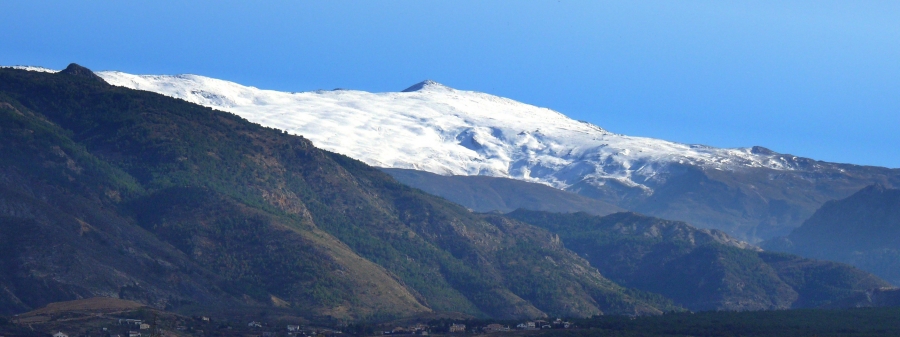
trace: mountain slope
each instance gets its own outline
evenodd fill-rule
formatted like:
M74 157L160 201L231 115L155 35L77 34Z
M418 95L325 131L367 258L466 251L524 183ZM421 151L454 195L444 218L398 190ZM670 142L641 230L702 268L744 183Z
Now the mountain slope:
M560 190L541 184L505 178L481 176L444 176L417 170L383 168L382 170L403 184L420 189L430 194L439 196L478 212L490 212L497 211L505 213L521 208L532 210L556 212L584 212L600 215L607 215L623 209L599 200Z
M870 290L888 286L886 282L872 275L848 266L832 262L811 260L789 255L768 253L730 237L721 231L694 228L684 223L664 220L631 213L618 213L603 217L583 213L565 214L517 210L507 216L545 228L559 235L566 247L583 256L603 273L618 283L664 295L691 310L767 310L824 306L865 295Z
M754 242L789 233L827 200L845 197L861 187L877 182L891 186L900 184L900 170L828 163L777 153L760 147L724 149L615 134L591 124L570 119L557 112L478 92L456 90L428 80L401 92L375 93L347 90L292 93L263 90L234 83L195 75L160 76L150 75L140 76L117 72L99 72L100 76L112 84L140 90L147 90L237 114L252 121L307 137L317 146L381 167L422 170L442 175L487 175L541 183L601 200L619 207L666 218L687 221L704 228L718 228L740 238Z
M94 156L67 137L65 131L0 93L0 188L0 296L0 312L11 313L26 311L54 301L96 295L139 299L146 303L162 307L178 302L201 301L216 305L234 304L239 302L217 286L222 280L201 268L175 249L151 235L108 206L119 200L144 192L142 187L128 175ZM192 289L184 293L178 289Z
M9 304L4 310L17 311L56 301L96 296L118 297L152 305L205 310L256 307L285 310L308 317L328 317L351 320L373 320L414 315L431 311L454 311L476 316L503 318L543 317L548 315L587 316L604 313L652 314L676 308L662 297L619 286L603 277L581 258L562 247L549 231L496 216L474 214L462 207L399 184L383 172L348 157L316 149L308 140L249 122L237 116L156 94L109 85L81 66L73 65L57 74L0 68L0 94L7 106L4 137L14 137L2 149L4 179L0 181L5 192L0 211L3 242L16 242L2 258L5 295L26 305ZM30 202L72 220L42 219L44 212L15 206L22 194L33 193L39 186L41 190ZM83 245L81 233L100 227L103 240ZM117 221L101 227L85 216L100 212ZM111 261L91 262L77 254L96 255ZM78 277L97 272L96 282ZM83 201L74 207L66 207L68 200ZM29 116L27 124L16 120L22 116ZM53 292L39 287L53 284ZM50 241L54 248L42 249Z
M827 202L800 227L796 229L787 237L775 239L762 243L767 249L788 252L808 257L838 261L850 264L878 275L896 285L900 285L900 190L888 188L882 185L871 185L844 199Z
M135 220L131 212L161 207L154 197L167 194L166 202L185 202L187 193L164 187L154 194L145 188L150 186L101 158L72 138L79 138L80 124L109 111L101 105L84 102L73 104L65 101L101 93L108 85L99 80L66 73L40 78L29 78L31 74L3 73L0 86L30 92L27 99L48 104L58 113L81 109L91 112L68 120L74 131L67 131L8 96L2 96L2 163L3 181L0 185L0 239L4 243L1 311L15 313L60 300L102 296L130 299L158 307L172 307L198 305L209 308L275 305L277 296L295 302L298 309L331 315L329 303L304 290L294 291L288 287L295 285L341 293L340 289L389 290L392 296L352 296L360 302L355 315L382 309L393 315L427 310L402 286L377 266L358 257L348 262L355 254L336 242L318 247L324 252L310 252L299 235L276 228L271 215L249 209L221 194L210 193L221 199L219 204L208 203L190 210L193 216L208 208L228 212L226 222L253 225L252 236L240 235L241 250L217 256L201 250L186 251L153 232L165 228ZM229 243L228 236L193 233L185 238L212 248ZM122 132L100 120L93 120L90 131L80 134L98 142L105 132ZM264 271L239 268L263 260L272 264L274 254L291 265L268 266ZM327 274L336 270L371 279L367 284L343 281ZM141 124L141 119L126 115L137 110L125 108L108 115L119 122ZM189 218L162 213L169 221L188 228L193 225ZM266 284L258 278L273 280L278 277L296 277L283 285ZM126 105L142 103L126 94L115 100ZM220 227L216 218L203 218L205 227ZM321 273L313 278L294 272L310 270ZM135 154L152 158L158 157L145 149ZM266 248L278 248L293 245L276 252L267 252ZM117 139L115 144L129 143L128 139ZM144 106L142 112L149 113L153 108ZM269 239L262 242L251 240L260 237ZM393 307L378 308L380 302ZM100 150L107 155L117 155L107 150ZM150 165L132 165L144 169ZM368 267L376 273L364 273Z

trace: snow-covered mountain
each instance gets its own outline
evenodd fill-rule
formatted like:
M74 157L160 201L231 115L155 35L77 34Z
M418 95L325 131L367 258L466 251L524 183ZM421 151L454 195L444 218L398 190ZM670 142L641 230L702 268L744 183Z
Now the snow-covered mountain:
M725 149L616 134L592 124L575 120L555 111L484 93L452 89L432 81L424 81L399 92L374 93L351 90L300 92L278 92L196 75L135 75L113 71L95 73L110 84L154 92L236 114L254 122L308 138L318 147L349 156L378 167L422 170L443 175L475 175L510 178L544 184L595 198L622 208L668 219L686 221L699 227L721 229L738 238L754 242L786 234L799 225L826 201L846 197L866 185L881 183L887 186L900 186L900 170L829 163L777 153L761 147ZM27 70L51 71L41 67L20 67Z
M763 167L780 170L794 169L791 159L771 152L757 153L748 148L724 149L615 134L589 123L574 120L558 112L479 92L458 90L430 81L421 82L401 92L374 93L350 90L319 91L294 93L264 90L235 83L196 75L157 76L153 75L135 75L119 72L96 73L111 84L135 89L151 91L221 110L232 112L251 121L307 137L318 147L355 158L374 166L416 169L446 175L482 175L511 178L541 183L564 189L584 180L599 186L611 180L652 193L654 178L672 162L726 170L748 167Z

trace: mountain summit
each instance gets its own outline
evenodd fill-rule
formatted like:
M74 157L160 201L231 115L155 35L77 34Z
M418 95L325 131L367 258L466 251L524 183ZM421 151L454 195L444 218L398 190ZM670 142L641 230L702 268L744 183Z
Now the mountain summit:
M442 84L429 79L418 83L411 86L403 90L402 92L432 91L436 90L441 91L456 90L446 86Z

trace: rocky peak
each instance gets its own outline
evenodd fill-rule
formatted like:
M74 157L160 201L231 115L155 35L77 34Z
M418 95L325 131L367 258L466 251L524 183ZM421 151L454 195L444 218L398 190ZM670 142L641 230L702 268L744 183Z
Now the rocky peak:
M81 77L101 81L105 83L105 81L94 73L94 72L87 68L82 66L75 63L71 63L71 64L67 66L64 70L60 71L59 74L64 74L68 75Z

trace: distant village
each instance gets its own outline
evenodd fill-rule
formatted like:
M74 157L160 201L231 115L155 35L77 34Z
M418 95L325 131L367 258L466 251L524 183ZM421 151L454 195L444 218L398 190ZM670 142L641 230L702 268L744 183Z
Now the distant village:
M562 329L568 329L574 327L571 323L558 318L556 320L550 321L540 320L526 321L519 323L514 326L495 323L468 327L468 330L466 324L458 323L452 323L447 326L431 326L424 324L417 324L413 326L405 327L397 327L389 331L382 331L382 335L427 335L435 333L440 333L461 334L465 333L476 334L502 332L521 330Z
M51 337L159 337L204 336L277 337L323 337L346 334L351 335L436 335L459 334L486 334L502 332L550 329L567 329L575 327L569 322L559 319L551 320L532 320L520 322L514 325L496 323L478 324L454 322L435 324L418 323L406 326L396 326L392 327L381 325L380 329L372 329L368 331L345 331L341 329L305 326L298 324L271 324L256 320L238 324L234 321L218 322L205 316L196 316L191 318L165 322L163 328L152 321L133 318L106 319L106 324L90 324L76 328L70 325L73 331L57 330ZM35 332L34 336L47 337L47 334Z

